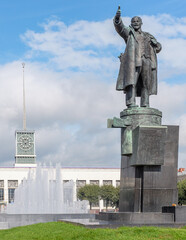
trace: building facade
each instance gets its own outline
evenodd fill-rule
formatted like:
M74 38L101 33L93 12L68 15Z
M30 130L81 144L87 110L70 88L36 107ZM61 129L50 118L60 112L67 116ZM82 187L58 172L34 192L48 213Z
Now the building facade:
M61 168L61 174L63 182L67 182L71 180L74 182L75 186L74 200L77 200L77 190L81 187L87 184L96 184L100 186L105 185L112 185L116 187L120 185L120 168ZM15 189L20 185L24 178L27 179L29 171L35 171L37 167L2 167L0 170L0 199L1 211L3 211L4 206L14 201L14 197ZM100 210L105 209L105 205L103 201L99 200L99 205L93 207ZM46 169L47 171L47 166Z

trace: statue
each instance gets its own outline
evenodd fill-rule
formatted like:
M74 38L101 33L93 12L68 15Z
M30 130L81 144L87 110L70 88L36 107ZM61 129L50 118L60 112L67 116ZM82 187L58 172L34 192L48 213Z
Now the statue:
M122 91L126 94L126 102L127 108L120 111L120 118L116 117L107 120L107 128L121 128L121 164L120 185L119 212L114 216L114 220L122 223L122 225L139 223L139 217L141 223L158 223L175 221L173 215L171 221L166 214L172 211L172 203L177 204L177 187L176 183L178 156L178 147L179 127L171 125L169 126L162 125L162 112L157 109L149 107L149 96L153 94L157 94L157 55L161 50L161 44L150 34L141 30L142 22L141 18L136 16L131 19L131 26L127 27L123 24L121 17L120 6L113 21L117 32L124 40L126 44L126 48L124 53L120 55L120 68L117 82L116 89ZM113 220L113 215L109 213L101 214L95 219L106 220ZM137 106L135 101L137 96L141 97L140 107ZM174 212L178 211L174 206Z
M121 17L121 11L119 6L116 15L114 18L114 24L115 28L118 33L124 40L126 44L126 48L124 54L120 54L120 68L116 86L116 90L123 91L126 95L126 104L128 108L137 107L135 97L140 95L141 99L140 106L143 107L149 107L149 95L157 95L157 60L156 53L159 53L161 50L161 44L150 34L141 30L142 23L142 19L140 17L136 16L131 19L131 26L127 27L123 24Z

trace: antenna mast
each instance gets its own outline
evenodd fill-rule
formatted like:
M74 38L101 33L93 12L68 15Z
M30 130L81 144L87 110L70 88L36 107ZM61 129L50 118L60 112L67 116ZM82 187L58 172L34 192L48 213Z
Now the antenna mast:
M26 130L26 113L25 98L25 87L24 72L25 64L23 61L22 65L23 71L23 130L27 131Z

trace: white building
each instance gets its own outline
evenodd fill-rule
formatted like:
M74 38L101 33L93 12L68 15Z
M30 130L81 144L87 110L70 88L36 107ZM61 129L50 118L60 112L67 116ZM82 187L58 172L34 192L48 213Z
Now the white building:
M62 178L64 182L71 180L75 183L75 189L77 190L78 188L87 184L96 184L100 186L110 184L116 187L120 184L120 168L61 168L61 172ZM21 184L22 180L28 176L29 170L35 171L37 167L23 167L0 167L0 198L1 210L3 206L13 201L14 199L14 192L17 187ZM104 209L105 207L102 199L99 203L99 206L95 206L95 208L100 209ZM76 191L75 192L74 200L76 200Z

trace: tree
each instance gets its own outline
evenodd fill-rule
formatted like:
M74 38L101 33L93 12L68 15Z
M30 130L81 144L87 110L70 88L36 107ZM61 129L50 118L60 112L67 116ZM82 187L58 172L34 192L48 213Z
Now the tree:
M120 187L119 186L115 188L114 193L112 199L112 205L114 208L114 205L116 209L117 208L119 207L119 199Z
M90 185L88 184L80 188L79 189L77 193L77 195L78 199L83 200L87 200L89 201L90 209L92 209L92 204L98 204L99 202L99 197L100 187L97 185Z
M106 211L110 202L112 206L116 204L117 200L117 195L116 193L117 191L115 187L111 185L103 185L102 187L101 185L100 192L100 198L104 200L106 204ZM118 201L119 203L119 200Z
M181 204L186 204L186 179L183 180L179 182L178 183L177 188L178 186L178 203Z

